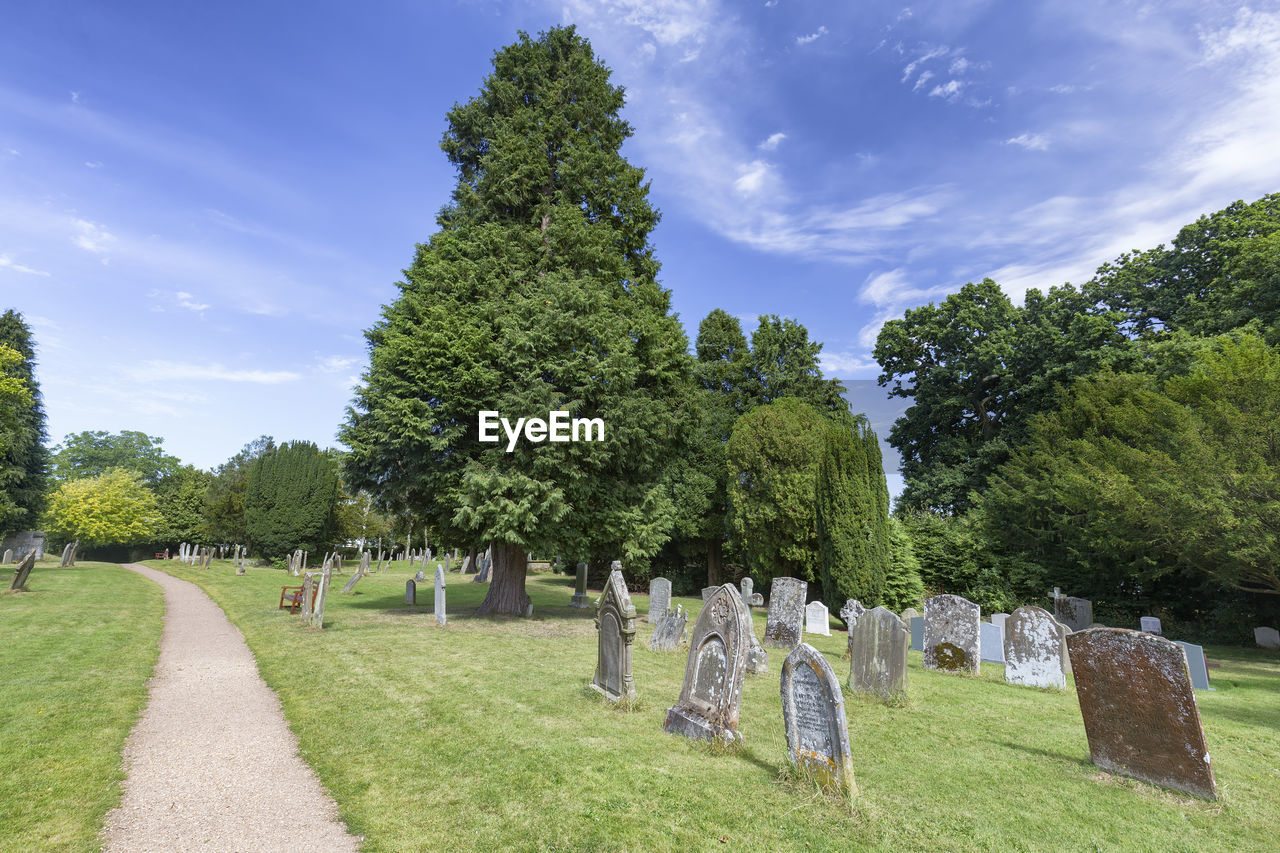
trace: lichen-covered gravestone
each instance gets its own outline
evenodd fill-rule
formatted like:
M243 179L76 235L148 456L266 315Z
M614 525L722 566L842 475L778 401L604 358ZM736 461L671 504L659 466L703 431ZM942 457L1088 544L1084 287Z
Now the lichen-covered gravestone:
M706 603L719 587L713 586L702 588L701 593L702 600Z
M862 603L856 599L849 598L839 611L840 618L844 621L846 628L851 630L858 620L867 610Z
M435 576L434 601L434 614L438 625L444 626L447 620L446 613L446 602L445 579L444 568L441 566L437 566Z
M1005 663L1005 678L1008 683L1043 688L1064 688L1065 680L1062 658L1062 641L1061 626L1047 610L1033 606L1018 607L1005 621L1004 651Z
M729 583L719 588L704 605L693 629L683 685L678 703L667 710L664 725L665 731L696 739L715 739L730 742L742 739L737 727L747 655L750 644L750 630L738 590Z
M906 693L907 685L909 632L900 617L882 607L877 607L861 615L849 630L850 675L849 684L851 690L874 695L885 700L892 700Z
M955 672L965 671L977 675L980 671L980 609L978 605L957 595L939 595L924 601L923 654L925 668Z
M672 651L678 648L684 638L687 621L687 616L682 605L678 605L675 611L669 611L661 617L657 618L655 629L650 641L649 648L654 651ZM654 618L651 611L650 618Z
M1095 628L1069 634L1067 641L1092 762L1104 770L1216 801L1216 784L1183 649L1168 639L1127 629Z
M311 615L315 599L315 580L311 574L307 573L304 577L301 592L301 602L299 610L299 620L301 624L306 625L310 624Z
M671 599L671 581L663 577L651 579L649 587L649 608L648 621L653 622L665 616L670 607Z
M837 676L825 658L809 644L801 643L787 655L782 666L780 689L789 759L792 765L806 771L823 787L844 791L851 795L856 793L843 696Z
M1054 603L1055 609L1055 617L1074 632L1081 631L1091 626L1093 622L1092 604L1090 600L1057 594L1055 589Z
M814 601L807 605L805 611L805 632L825 636L831 636L830 629L829 611L825 604L819 601Z
M627 591L623 574L620 570L613 570L610 575L599 602L595 620L598 634L598 658L592 687L611 701L634 698L635 694L631 665L631 651L636 632L636 610Z
M754 607L764 606L763 594L756 592L751 595L750 605Z
M34 565L36 557L36 551L33 549L21 560L15 570L14 576L11 582L10 591L16 591L24 589Z
M1276 649L1280 649L1280 630L1270 627L1262 626L1255 628L1255 642L1260 648Z
M1160 619L1157 617L1144 616L1140 618L1140 630L1144 632L1156 635L1162 635L1162 628Z
M588 608L590 605L586 591L587 587L587 576L588 566L586 562L578 562L576 569L575 591L570 602L570 607L581 608Z
M412 606L416 605L416 581L412 578L406 581L405 594L405 601L406 605Z
M981 636L980 641L981 650L980 657L983 662L1000 663L1005 663L1003 647L1003 630L1001 626L983 621L980 625Z
M799 644L802 639L807 583L792 577L777 577L772 580L766 620L765 636L763 641L766 646L790 649Z

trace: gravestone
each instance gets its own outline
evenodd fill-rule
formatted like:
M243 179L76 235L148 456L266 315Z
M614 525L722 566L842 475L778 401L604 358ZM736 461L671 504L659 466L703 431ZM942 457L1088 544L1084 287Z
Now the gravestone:
M414 576L413 580L417 583L425 582L425 574L424 569L420 568Z
M656 618L662 618L670 608L671 598L671 581L663 577L651 579L649 589L649 621L653 622Z
M701 592L702 601L706 603L710 598L720 587L711 586L702 589Z
M754 631L754 625L748 611L747 619L750 630L750 644L747 655L746 671L751 674L762 674L768 671L768 656L767 651L760 642Z
M72 543L68 542L65 546L61 556L59 567L62 568L70 566L70 554L72 547Z
M1063 688L1065 684L1063 661L1063 628L1047 610L1033 606L1024 606L1016 609L1005 622L1005 634L1003 642L1005 662L1005 679L1008 683L1043 688Z
M1280 632L1275 628L1262 626L1254 629L1255 642L1260 648L1275 649L1280 649Z
M752 593L750 604L754 607L764 606L764 600L762 594L758 592Z
M1175 642L1141 632L1114 628L1095 628L1069 634L1067 641L1092 762L1103 770L1213 800L1217 799L1216 784L1184 652Z
M315 600L312 610L310 625L317 629L322 629L328 591L331 583L332 571L331 567L322 570L315 594Z
M1003 630L1000 626L987 622L981 622L980 627L980 657L983 662L1005 664L1005 658L1003 648Z
M850 598L846 602L839 611L840 617L845 624L847 629L851 630L858 620L867 610L862 603L856 599Z
M486 557L482 559L480 570L472 579L472 583L486 583L490 582L490 576L492 565L492 560Z
M831 636L830 629L829 611L825 604L819 601L809 602L805 609L806 618L805 632L825 636Z
M10 590L15 591L24 589L35 563L36 557L36 551L33 549L27 553L25 557L21 560L15 570L14 576L11 582Z
M923 650L925 668L954 672L968 672L976 675L980 673L980 609L978 605L959 596L944 594L925 600Z
M13 550L8 548L4 553L3 558L3 564L7 565L13 561L14 557Z
M772 580L768 605L764 642L765 646L792 649L802 641L807 583L799 579L788 577L777 577Z
M405 594L405 604L411 606L416 605L416 581L412 578L406 581Z
M662 616L658 618L649 645L651 651L672 651L678 648L684 639L686 629L687 615L682 605L678 605L675 611L668 611Z
M750 576L744 576L740 581L740 595L744 603L749 604L752 598L754 581Z
M854 691L874 695L884 700L892 700L906 693L907 686L909 631L899 616L881 606L863 613L849 629L848 644L850 660L849 688Z
M1069 674L1072 672L1066 639L1068 635L1072 633L1071 629L1055 619L1055 624L1057 625L1060 641L1060 649L1063 669L1064 673Z
M1055 617L1074 632L1084 630L1093 624L1092 604L1090 600L1061 595L1055 588L1054 595Z
M356 571L341 589L342 593L347 594L351 593L354 589L356 585L364 575L364 572Z
M609 577L597 608L595 621L598 634L598 656L596 670L591 687L611 701L634 698L635 692L631 666L632 645L636 632L636 610L629 596L622 571L614 569Z
M738 589L727 583L707 600L694 626L681 694L676 705L667 710L664 725L665 731L696 739L713 739L732 742L742 739L737 727L747 654L750 646L750 627L747 623L747 609L741 603Z
M999 625L1002 630L1006 629L1006 624L1009 614L1001 613L995 613L990 616L989 620L991 624Z
M308 573L304 576L301 593L301 604L299 610L299 620L301 624L306 625L310 624L311 615L315 599L315 583L312 574Z
M843 696L838 678L829 663L816 649L806 643L801 643L787 655L782 666L780 689L789 759L792 765L812 775L821 787L844 791L851 795L856 793Z
M924 621L922 616L912 616L909 621L910 643L910 649L923 652L923 623Z
M579 562L576 567L575 590L571 598L570 606L576 608L584 609L590 606L587 594L587 584L588 564L585 562Z
M920 617L923 615L914 608L908 607L900 615L900 617L904 623L909 625L912 618Z
M450 569L450 565L451 555L447 552L446 552L443 565L444 571L448 572Z
M1202 646L1181 641L1172 641L1184 649L1187 659L1193 689L1200 690L1212 690L1209 680L1207 663Z
M1156 617L1144 616L1140 618L1140 630L1144 632L1156 635L1162 635L1162 628L1160 619Z
M444 626L447 620L446 615L446 597L444 567L437 566L435 577L434 604L434 614L438 625Z
M358 574L366 574L369 572L371 556L371 552L365 550L361 555L360 563L358 569Z
M471 556L468 554L464 559L459 571L460 574L465 574L469 572L471 567Z

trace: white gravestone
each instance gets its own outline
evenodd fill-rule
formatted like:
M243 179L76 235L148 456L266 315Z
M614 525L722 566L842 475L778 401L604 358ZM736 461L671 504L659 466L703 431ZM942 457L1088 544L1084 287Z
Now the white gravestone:
M806 633L830 636L829 611L825 604L817 600L806 605L806 622L805 629Z

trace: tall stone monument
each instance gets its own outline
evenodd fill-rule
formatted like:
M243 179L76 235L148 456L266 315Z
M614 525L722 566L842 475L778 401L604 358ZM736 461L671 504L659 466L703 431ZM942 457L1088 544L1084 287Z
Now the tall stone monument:
M943 594L924 601L923 638L924 667L937 670L980 674L980 609L978 605L959 596Z
M434 599L434 614L438 625L442 626L446 625L447 620L446 611L446 600L445 577L443 566L438 565L436 568L435 578Z
M631 666L632 646L636 632L636 610L631 600L621 570L613 570L610 575L598 605L595 622L598 634L598 658L592 688L613 702L634 698L635 692Z
M801 643L787 655L782 666L780 689L789 759L792 765L804 769L823 787L847 792L851 795L856 793L848 735L844 701L838 678L830 665L818 651L806 643Z
M1062 647L1061 626L1047 610L1033 606L1018 607L1005 621L1004 651L1005 665L1005 679L1008 683L1041 688L1062 688L1066 685L1061 653Z
M732 584L725 584L705 602L693 629L682 690L677 704L667 710L664 726L665 731L696 739L716 739L728 742L740 740L742 735L737 731L742 688L750 642L745 606L741 604L739 592Z
M874 695L883 700L891 701L907 693L909 630L900 617L883 607L877 607L862 614L849 629L848 644L850 660L849 688L854 691Z
M590 607L587 594L587 586L588 564L585 562L579 562L576 567L575 590L570 602L570 606L576 608L585 609Z
M766 620L765 635L763 641L766 646L791 649L802 641L807 583L799 579L788 577L777 577L772 580Z

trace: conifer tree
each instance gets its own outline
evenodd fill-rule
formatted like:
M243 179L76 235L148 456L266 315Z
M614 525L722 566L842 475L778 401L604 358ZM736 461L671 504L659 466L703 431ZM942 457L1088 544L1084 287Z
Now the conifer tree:
M862 417L844 417L832 420L826 431L823 451L815 486L815 511L823 600L834 613L850 598L856 598L869 608L883 602L887 574L890 568L890 539L887 489L876 435Z
M261 455L252 463L244 496L244 514L246 527L256 549L268 556L277 557L299 548L316 554L330 544L335 528L335 512L338 500L338 474L333 460L309 441L287 442L274 452Z
M49 453L45 443L47 436L45 415L39 385L34 376L35 356L31 333L21 314L11 309L0 315L0 343L10 347L21 356L21 360L6 372L24 382L30 396L16 408L5 446L0 453L0 489L4 499L0 504L9 509L0 516L0 528L12 529L36 523L44 507Z

